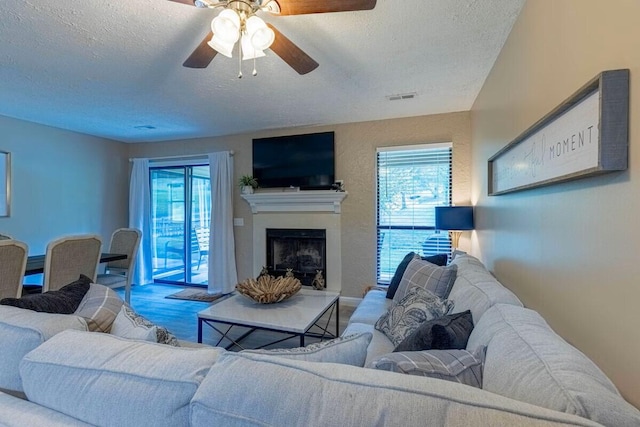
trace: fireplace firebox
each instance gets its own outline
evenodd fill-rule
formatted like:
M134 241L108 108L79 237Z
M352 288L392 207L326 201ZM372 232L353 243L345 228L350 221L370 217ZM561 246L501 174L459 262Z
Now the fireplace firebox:
M274 229L266 228L266 256L268 273L275 276L283 276L290 269L303 285L311 286L315 277L320 273L322 277L326 277L326 230L322 229Z

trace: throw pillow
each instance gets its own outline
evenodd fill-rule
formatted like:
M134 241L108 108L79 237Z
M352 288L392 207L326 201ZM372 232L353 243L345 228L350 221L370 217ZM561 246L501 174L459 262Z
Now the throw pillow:
M83 317L87 322L90 331L104 332L109 333L113 322L122 307L123 302L113 290L105 286L93 283L91 283L88 291L82 300L74 314Z
M67 285L56 291L50 291L40 294L32 294L26 295L21 298L6 298L1 300L0 304L14 306L20 308L41 312L63 314L73 314L90 288L91 279L84 275L80 275L79 279Z
M134 311L127 303L123 303L119 312L112 324L110 334L116 336L128 339L141 340L160 343L178 347L180 346L177 338L164 327L156 325Z
M417 351L435 349L465 349L467 345L468 339L474 327L471 312L468 310L464 312L447 315L440 318L425 322L419 326L416 330L404 339L394 350L394 352L409 351Z
M486 347L481 347L473 353L467 350L429 350L425 351L392 353L381 356L371 362L370 367L377 369L445 380L482 388L482 376L485 351Z
M294 359L315 362L336 363L363 367L365 362L368 346L372 338L372 333L368 332L367 333L353 334L318 343L311 344L305 347L289 349L255 350L244 350L240 353L262 354L271 355L290 359Z
M387 291L387 299L393 299L405 271L409 263L413 259L421 259L438 266L446 266L448 259L448 254L439 254L425 257L421 257L413 252L409 252L403 259L398 266L389 284Z
M453 308L453 301L443 300L424 288L414 287L399 302L392 305L386 313L381 316L375 324L375 328L385 334L389 340L393 343L394 347L398 345L424 322L444 316Z
M408 264L393 299L394 301L398 301L404 297L411 288L416 287L421 287L426 289L443 299L447 298L452 288L456 278L457 272L457 265L451 265L446 267L433 265L429 262L418 259L413 259Z

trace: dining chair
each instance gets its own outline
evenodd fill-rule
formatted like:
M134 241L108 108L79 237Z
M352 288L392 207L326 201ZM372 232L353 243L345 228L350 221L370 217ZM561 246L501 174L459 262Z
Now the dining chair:
M0 241L0 299L7 298L20 298L22 293L23 281L28 255L28 248L25 243L14 240L5 239Z
M81 273L96 282L97 270L101 253L101 238L97 235L76 235L74 236L67 236L53 241L48 244L46 250L43 283L43 292L59 289L67 284L77 280Z
M125 301L130 304L132 273L141 239L141 231L134 228L121 228L114 231L112 235L109 250L110 253L127 254L127 259L108 262L105 269L105 273L98 274L96 282L111 288L116 288L125 287Z

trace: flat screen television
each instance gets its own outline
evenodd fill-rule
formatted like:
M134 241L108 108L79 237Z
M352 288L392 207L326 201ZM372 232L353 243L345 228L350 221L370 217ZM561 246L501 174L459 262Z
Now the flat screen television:
M306 190L330 189L334 182L335 175L334 132L320 133L253 139L253 175L261 188L292 187L299 187Z

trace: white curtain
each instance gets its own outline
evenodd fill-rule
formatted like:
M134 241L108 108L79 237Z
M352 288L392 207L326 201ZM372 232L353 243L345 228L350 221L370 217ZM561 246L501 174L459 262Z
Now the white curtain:
M230 152L209 153L211 188L211 196L210 247L208 271L208 292L216 294L226 294L233 291L237 282L237 272L235 256L235 248L233 226L233 160Z
M134 159L130 182L129 207L129 226L141 230L142 236L140 245L136 260L132 279L132 283L141 285L153 282L152 273L152 265L151 230L150 223L151 219L150 210L150 206L149 159Z

